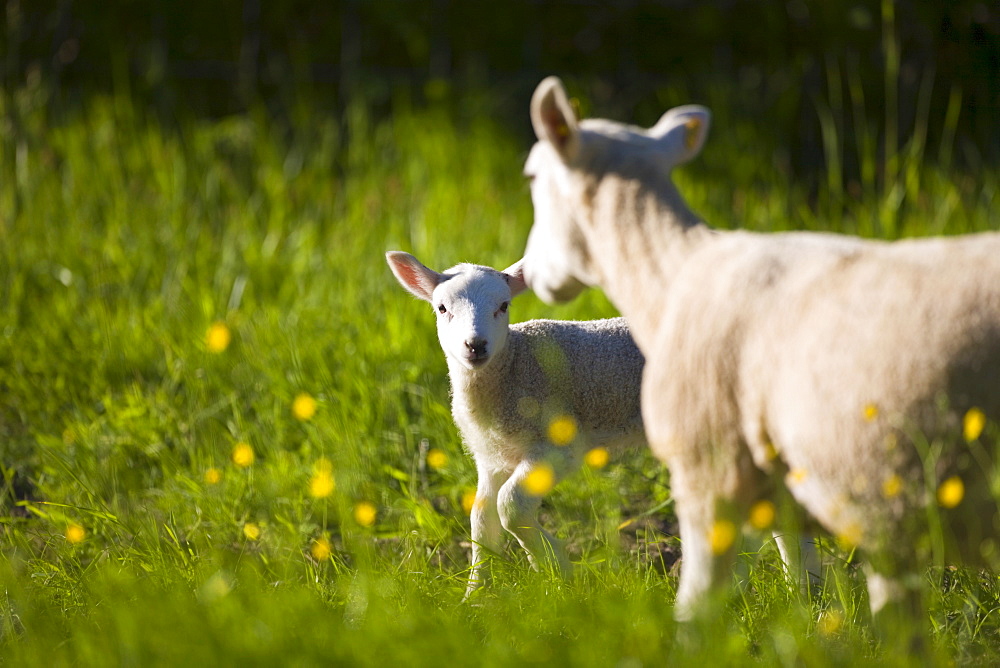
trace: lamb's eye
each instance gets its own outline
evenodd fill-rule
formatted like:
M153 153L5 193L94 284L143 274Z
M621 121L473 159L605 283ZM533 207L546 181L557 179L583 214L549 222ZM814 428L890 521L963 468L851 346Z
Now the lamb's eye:
M439 313L443 314L447 313L447 309L444 304L439 304L437 309Z
M500 312L505 313L508 311L509 306L509 302L503 302L500 307Z

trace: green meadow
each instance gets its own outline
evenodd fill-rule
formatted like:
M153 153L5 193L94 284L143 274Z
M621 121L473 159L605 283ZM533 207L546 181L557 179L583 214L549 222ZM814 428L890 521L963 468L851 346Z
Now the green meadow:
M613 453L607 466L582 470L546 496L542 521L567 542L576 572L567 581L532 571L518 548L497 559L495 583L463 603L469 540L468 508L476 474L450 418L447 374L430 307L403 292L385 265L385 250L407 250L437 270L465 260L504 268L521 256L533 214L521 167L530 145L525 98L523 128L502 125L485 102L418 105L397 98L387 115L356 105L341 118L308 103L281 117L261 109L230 117L163 119L123 94L92 97L75 109L56 115L29 89L5 94L0 133L0 664L6 665L487 665L562 664L629 667L670 663L819 665L1000 662L1000 582L995 575L954 569L927 571L932 647L922 656L887 655L870 628L858 556L824 540L824 584L805 596L786 582L772 546L761 536L746 541L731 597L700 643L678 643L672 610L681 547L676 536L668 474L647 452ZM953 169L951 143L928 146L920 123L901 151L884 154L876 129L848 137L836 109L821 109L828 174L816 188L798 181L772 153L776 137L728 112L720 99L705 154L674 176L693 208L718 227L830 230L883 238L963 233L997 227L1000 173ZM566 306L550 307L528 294L512 304L512 319L606 317L615 311L597 290ZM859 180L844 182L841 167L848 144L860 158Z

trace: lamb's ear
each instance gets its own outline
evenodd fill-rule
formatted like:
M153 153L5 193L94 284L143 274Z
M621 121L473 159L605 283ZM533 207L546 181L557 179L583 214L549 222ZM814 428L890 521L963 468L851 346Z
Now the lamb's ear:
M694 157L701 151L708 133L711 115L707 108L697 105L686 105L669 110L661 118L654 127L649 130L649 135L658 140L668 154L672 165L684 163Z
M533 127L539 141L547 141L554 147L565 163L570 161L576 154L579 143L578 136L579 132L577 120L562 83L558 77L550 76L543 80L536 89L532 97L530 112Z
M402 286L415 296L426 301L431 301L433 291L438 284L442 282L445 276L426 267L413 256L407 253L399 251L388 251L386 255L386 259L393 273Z
M510 288L512 298L525 291L528 287L524 277L523 264L524 260L522 258L502 272Z

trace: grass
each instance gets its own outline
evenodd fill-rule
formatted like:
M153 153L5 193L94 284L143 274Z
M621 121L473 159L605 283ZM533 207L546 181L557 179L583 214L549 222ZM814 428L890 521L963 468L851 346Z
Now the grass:
M667 474L647 453L619 454L607 468L582 471L546 499L544 522L567 540L578 572L566 583L530 570L517 550L497 565L495 586L463 605L469 522L462 501L475 484L475 472L450 419L446 370L429 309L399 289L383 261L384 250L407 249L437 269L465 260L503 267L520 257L532 215L520 168L529 144L490 119L400 105L389 119L375 121L359 106L341 120L307 108L283 123L262 112L215 120L181 119L164 124L120 96L98 97L55 121L37 90L5 95L0 163L0 663L7 665L312 664L495 665L542 663L637 666L665 661L829 665L927 659L884 655L868 628L863 582L848 557L832 548L824 588L805 601L783 581L772 551L746 544L738 587L701 647L678 645L672 620L676 551ZM722 227L829 229L890 237L983 230L995 226L998 174L957 175L901 150L898 182L865 181L855 194L834 178L816 201L760 154L751 126L720 121L703 159L676 176L694 208ZM941 658L988 662L1000 658L1000 586L995 577L963 571L930 572L935 649ZM604 317L614 311L596 290L569 305L550 308L528 295L513 304L514 319ZM826 110L832 133L839 110Z

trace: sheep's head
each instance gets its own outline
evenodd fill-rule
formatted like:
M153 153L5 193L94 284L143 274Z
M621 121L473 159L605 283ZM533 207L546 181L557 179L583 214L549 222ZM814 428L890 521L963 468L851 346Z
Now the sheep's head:
M397 250L386 253L387 261L397 279L405 289L432 305L437 316L438 337L445 354L452 360L469 370L478 370L486 367L506 344L509 330L509 305L511 300L526 288L519 262L502 272L488 267L470 264L459 264L441 274L428 268L411 255Z
M571 300L585 287L599 283L599 269L593 258L601 253L601 239L594 237L587 222L594 189L606 174L614 172L623 178L643 180L655 188L669 178L672 168L690 159L700 151L707 133L710 115L707 109L692 105L672 109L664 114L655 126L647 130L607 120L593 119L578 121L559 78L549 76L538 85L531 102L531 119L538 140L530 152L524 170L530 181L535 215L524 258L525 274L531 289L548 303Z

